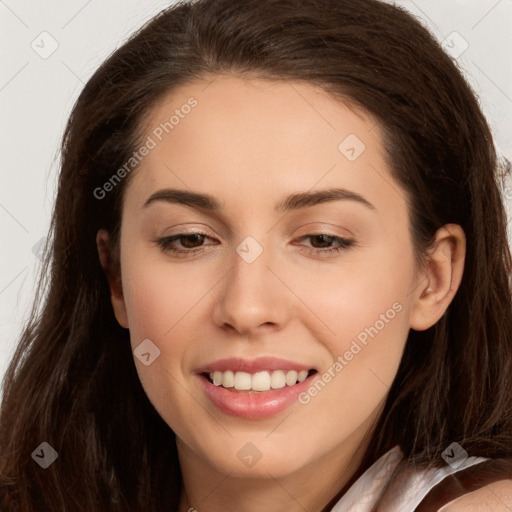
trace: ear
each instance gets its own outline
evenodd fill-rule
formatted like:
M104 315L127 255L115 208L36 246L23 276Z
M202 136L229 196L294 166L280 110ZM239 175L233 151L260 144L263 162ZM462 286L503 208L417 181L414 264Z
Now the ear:
M116 266L109 234L106 230L100 229L97 234L96 241L100 262L106 276L109 285L111 296L111 301L116 319L121 326L125 328L129 328L127 313L123 293L119 265Z
M410 315L410 327L419 331L426 330L437 322L442 316L448 307L456 293L462 279L466 248L466 238L463 230L458 224L446 224L437 231L434 243L427 255L426 269L422 270L419 275L416 288L414 292L415 296Z

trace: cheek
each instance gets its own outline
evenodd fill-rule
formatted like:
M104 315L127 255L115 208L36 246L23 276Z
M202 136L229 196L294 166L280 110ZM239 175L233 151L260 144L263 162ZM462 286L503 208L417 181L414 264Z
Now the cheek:
M402 252L402 260L397 264L397 256L390 247L388 252L382 252L376 257L369 257L351 260L350 264L333 266L328 275L316 274L313 280L315 286L303 284L300 293L307 298L307 304L320 320L315 322L319 327L315 334L329 353L324 381L331 390L324 395L325 403L344 397L339 403L348 414L353 407L370 410L389 390L399 365L409 330L408 315L413 260L409 253Z
M332 291L331 297L318 295L323 307L320 311L323 319L330 310L329 327L335 332L316 336L330 355L317 380L299 399L305 410L325 436L325 450L329 450L329 443L358 430L379 406L383 405L398 369L409 330L404 302L406 294L401 291L398 282L386 282L379 286L355 276L356 284L347 283L343 293Z
M183 368L186 364L190 348L191 333L185 332L190 326L190 320L197 324L197 311L194 307L202 296L201 279L195 274L196 279L192 280L179 266L155 261L155 256L148 251L137 250L135 246L132 251L126 250L125 254L131 255L122 263L123 287L129 323L130 338L138 375L142 386L148 398L163 419L174 428L175 424L173 410L179 407L183 400L182 392L184 384ZM138 346L148 338L158 349L158 356L147 366L139 361L136 356ZM172 411L169 405L174 404Z
M396 256L390 248L388 252L384 251L377 253L370 250L342 258L337 262L312 267L298 279L297 268L289 271L287 277L288 281L293 284L293 290L304 306L303 310L308 316L315 317L318 328L317 334L325 338L331 335L334 342L339 344L339 350L343 349L345 343L376 324L378 331L391 331L390 324L396 329L406 316L397 313L406 308L406 301L410 299L410 290L413 266L411 258L404 256L398 264ZM364 340L364 333L360 336Z
M136 360L137 371L141 382L150 400L163 417L167 417L162 405L181 401L180 391L198 348L192 341L198 339L198 334L208 321L205 305L208 301L208 294L213 291L218 277L212 274L212 268L205 265L168 261L154 250L149 250L135 246L126 248L125 253L130 255L122 263L123 290L127 311L132 350L136 350L143 340L149 339L159 350L158 357L148 367Z
M167 261L155 250L143 250L135 248L130 252L126 251L131 256L123 263L123 287L131 334L140 337L140 336L162 340L171 337L175 331L190 321L190 315L197 315L199 303L207 291L213 287L215 280L205 266Z

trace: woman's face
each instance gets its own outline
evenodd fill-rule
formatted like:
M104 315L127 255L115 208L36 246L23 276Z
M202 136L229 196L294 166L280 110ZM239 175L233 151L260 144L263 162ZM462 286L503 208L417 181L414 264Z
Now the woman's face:
M182 465L188 460L234 476L258 475L279 477L326 460L342 464L362 454L355 448L380 413L400 362L416 300L427 284L415 265L405 192L391 176L386 165L379 125L360 110L346 108L312 85L218 76L210 83L197 81L173 91L147 116L141 162L125 191L121 233L122 300L115 303L116 317L129 330L138 374L151 403L177 435Z

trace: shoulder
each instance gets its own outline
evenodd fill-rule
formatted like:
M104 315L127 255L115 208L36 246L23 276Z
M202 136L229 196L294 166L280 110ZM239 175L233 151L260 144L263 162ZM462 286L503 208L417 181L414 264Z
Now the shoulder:
M494 482L462 496L450 502L439 509L438 512L510 512L512 509L512 479L507 479Z

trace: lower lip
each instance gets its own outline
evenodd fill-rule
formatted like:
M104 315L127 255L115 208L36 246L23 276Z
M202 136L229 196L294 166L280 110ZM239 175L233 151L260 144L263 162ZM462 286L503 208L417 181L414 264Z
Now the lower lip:
M213 403L223 412L230 415L251 419L257 419L266 418L275 415L284 410L293 403L298 400L298 395L306 390L310 385L316 373L309 376L304 381L291 386L286 386L280 389L273 389L264 392L244 393L229 390L221 386L216 386L212 383L203 375L199 376L204 390Z

